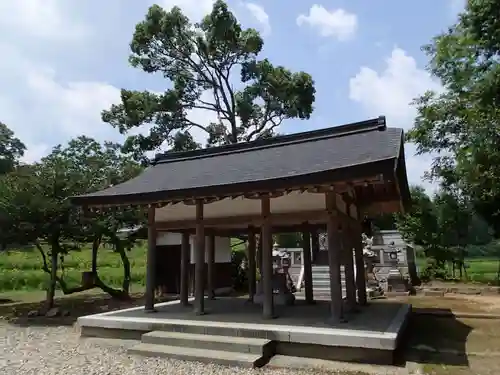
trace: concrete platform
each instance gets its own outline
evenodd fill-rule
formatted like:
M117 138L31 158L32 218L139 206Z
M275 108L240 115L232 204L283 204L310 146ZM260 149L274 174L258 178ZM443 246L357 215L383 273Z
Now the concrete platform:
M247 302L244 298L225 297L206 301L207 314L202 316L195 315L190 307L182 307L177 300L156 305L157 313L146 313L142 307L128 309L82 317L78 319L82 336L109 337L140 340L144 333L155 331L177 332L198 335L204 335L267 339L273 342L273 354L330 360L384 364L393 364L394 354L405 328L411 309L410 305L398 303L372 301L369 306L362 307L359 312L347 316L349 322L333 325L329 324L329 301L319 301L314 305L306 305L304 301L297 300L295 306L276 306L277 319L268 320L262 319L262 307Z

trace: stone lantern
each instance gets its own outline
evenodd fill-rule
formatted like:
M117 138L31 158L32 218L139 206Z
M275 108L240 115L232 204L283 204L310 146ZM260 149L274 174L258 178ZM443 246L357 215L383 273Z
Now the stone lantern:
M397 248L393 240L387 247L387 249L383 249L384 253L389 254L389 261L390 269L387 278L387 287L389 292L408 292L408 283L403 276L399 267L399 259L398 255L401 251L401 249Z

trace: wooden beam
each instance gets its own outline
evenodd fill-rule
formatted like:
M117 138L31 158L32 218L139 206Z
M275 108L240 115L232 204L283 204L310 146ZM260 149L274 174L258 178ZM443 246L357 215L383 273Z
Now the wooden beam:
M261 199L262 229L262 267L261 265L263 284L263 317L266 319L271 319L275 317L274 314L273 288L272 281L273 274L272 259L272 235L271 222L270 199L269 197L264 197Z
M312 267L311 241L311 235L309 226L305 222L302 234L303 261L304 273L305 299L307 304L314 304L313 290Z
M155 212L156 208L155 205L150 205L148 209L148 238L147 261L146 282L145 305L145 312L155 312L154 304L155 304L156 275L156 249L157 233L155 223Z
M255 232L252 228L248 228L248 248L247 246L248 251L247 255L248 259L247 270L248 274L247 275L249 287L249 302L254 302L254 297L256 293L256 241Z
M273 213L268 219L272 227L278 227L297 226L299 229L303 222L308 222L314 224L326 223L327 215L324 210L311 210L309 211L290 212L278 213ZM263 221L262 215L243 215L222 217L204 218L204 225L206 228L215 227L221 229L225 226L230 227L227 229L236 228L241 228L245 229L249 226L261 226ZM190 219L185 220L169 221L160 221L156 223L158 230L168 231L182 230L196 227L196 220ZM337 214L344 217L348 220L356 220L345 213L336 209Z
M217 237L230 237L247 236L249 232L249 227L242 226L240 227L224 228L212 227L206 228ZM297 233L303 231L303 225L293 224L295 225L283 226L272 226L272 234L293 233ZM167 232L174 233L188 233L193 235L197 232L195 228L190 228L186 229L172 229ZM314 230L323 231L326 229L326 224L322 223L316 224L308 224L312 232ZM260 234L260 228L252 227L255 234Z
M188 300L189 294L189 276L190 254L191 249L190 244L190 238L189 233L185 232L186 233L182 233L181 252L181 261L180 284L180 301L183 306L188 306L189 304Z
M205 235L203 217L203 200L198 200L196 206L196 219L195 256L195 313L198 315L205 315L204 303L205 281Z
M327 222L328 254L330 274L330 293L331 301L330 305L331 321L332 324L336 324L344 321L342 295L341 276L340 267L341 263L340 258L339 234L338 219L336 213L336 196L330 192L325 194L326 207L326 211L328 215Z
M278 188L273 188L269 190L252 190L246 191L242 190L236 192L216 195L212 194L208 195L193 196L175 197L167 199L156 199L153 201L145 200L129 201L121 203L103 204L86 204L89 206L100 208L105 207L128 206L146 206L150 204L155 204L159 207L167 205L177 204L180 202L195 205L197 201L201 200L205 203L209 203L223 199L241 197L254 197L258 199L262 196L279 196L284 194L288 194L293 191L307 191L321 193L334 190L334 191L341 192L348 190L352 186L361 186L375 184L384 184L385 182L382 175L379 174L375 175L369 175L364 178L333 182L328 182L311 185L301 185Z
M215 244L215 237L213 233L210 233L208 237L207 256L207 279L208 281L207 285L207 289L208 299L215 299Z

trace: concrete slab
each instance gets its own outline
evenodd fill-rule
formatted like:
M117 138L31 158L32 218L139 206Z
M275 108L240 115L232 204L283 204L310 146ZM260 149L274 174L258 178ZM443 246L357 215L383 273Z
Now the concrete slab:
M129 349L128 352L131 354L146 356L172 358L181 360L194 361L208 363L215 363L228 366L249 367L247 368L261 367L263 363L260 363L262 359L262 356L258 354L229 352L222 351L192 348L169 346L141 343Z
M175 332L161 331L153 331L142 335L142 343L149 344L162 345L180 347L203 349L220 351L257 354L263 355L266 351L266 347L273 343L271 340L251 338L220 336L201 334L192 334Z
M368 306L361 308L361 312L347 316L348 322L332 326L328 323L329 313L329 301L319 301L314 305L308 305L303 301L298 300L294 306L276 306L278 319L266 320L262 318L262 308L258 305L247 303L245 298L233 298L229 297L205 301L208 314L201 316L194 315L191 307L187 308L180 305L178 301L173 301L156 305L157 313L145 313L142 307L103 313L79 318L78 323L82 330L82 335L99 336L107 336L103 330L112 330L116 335L125 337L134 332L139 336L149 331L164 331L267 339L279 342L312 345L320 345L324 347L346 347L394 351L398 344L398 339L406 325L407 318L411 310L411 306L399 303L374 301Z

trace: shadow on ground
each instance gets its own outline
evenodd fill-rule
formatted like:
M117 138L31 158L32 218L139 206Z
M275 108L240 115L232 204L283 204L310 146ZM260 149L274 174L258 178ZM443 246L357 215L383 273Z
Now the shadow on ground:
M43 310L44 305L43 301L38 302L20 303L4 305L0 305L0 317L8 321L12 324L22 326L48 326L73 325L80 316L95 314L122 309L144 305L144 298L142 294L132 294L130 300L119 300L103 295L77 295L69 297L56 299L56 306L61 312L63 316L48 317L42 316L29 317L30 312ZM160 302L165 302L175 299L172 297L165 297L157 300Z
M404 360L419 363L424 365L428 364L444 366L469 366L468 351L468 343L469 337L474 328L463 320L455 317L450 309L430 309L432 308L420 309L416 308L413 312L410 318L408 328L404 337L399 358L404 358Z

